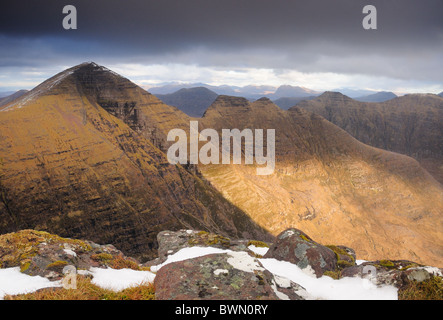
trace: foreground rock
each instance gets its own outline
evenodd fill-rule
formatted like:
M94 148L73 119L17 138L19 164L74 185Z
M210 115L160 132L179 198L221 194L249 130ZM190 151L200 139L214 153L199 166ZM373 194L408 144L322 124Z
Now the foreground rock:
M166 231L158 233L159 258L146 264L139 264L137 260L125 256L112 245L99 245L90 241L65 238L44 232L32 230L24 230L14 233L0 235L0 268L19 267L21 272L30 275L39 275L56 281L63 277L63 269L68 265L80 270L88 270L92 267L111 268L115 269L130 268L136 270L147 270L147 266L154 266L151 271L156 273L155 277L156 299L167 300L221 299L226 300L314 299L320 295L311 294L305 289L312 290L306 282L282 272L293 281L274 274L264 267L269 262L266 258L290 262L302 269L312 281L325 280L316 278L329 276L335 279L350 277L366 278L378 287L389 285L398 289L398 297L403 298L402 293L407 292L406 298L435 299L442 300L443 270L435 267L429 267L405 260L386 260L370 261L357 265L355 252L351 249L343 246L322 245L311 239L308 235L297 229L288 229L279 235L261 260L251 245L269 247L266 243L246 239L233 241L217 234L194 230ZM199 257L191 258L182 252L182 260L168 258L182 249L199 253ZM190 247L214 247L212 249ZM298 280L307 288L297 284ZM207 252L202 257L201 252Z
M369 279L375 284L379 286L384 285L392 285L399 289L405 289L413 283L419 283L430 280L434 277L443 277L443 269L435 267L424 266L408 260L379 260L377 261L365 262L357 266L349 267L343 269L340 274L341 277L361 277ZM443 292L441 292L441 297L443 300Z
M270 248L264 257L265 258L273 258L290 262L307 271L314 273L316 277L321 277L326 271L336 271L338 267L338 262L343 260L345 256L349 259L349 264L356 263L349 256L351 254L347 254L343 246L342 248L343 254L337 254L331 249L316 242L303 232L297 229L292 228L284 231L278 235L275 243Z
M300 286L284 278L276 277L266 270L257 259L244 252L230 252L219 254L212 254L192 259L168 264L160 269L157 274L154 282L156 289L156 299L165 300L190 300L194 299L223 300L274 300L278 299L291 300L301 300L308 296L307 292Z
M87 270L92 267L111 267L116 269L127 268L138 269L139 267L137 260L126 256L112 245L99 245L91 241L63 238L46 232L31 230L23 230L18 232L0 235L0 268L20 267L21 272L33 276L37 275L45 277L51 280L57 280L63 277L63 268L69 265L73 266L78 270Z
M177 231L163 231L158 233L157 240L159 246L158 251L158 257L154 260L146 262L144 265L149 266L162 263L166 260L168 256L173 254L184 248L197 246L202 247L213 247L223 249L228 249L234 251L247 251L250 240L233 240L223 236L205 231L185 230L181 230ZM260 243L264 246L269 247L269 244L258 241L253 241L253 243Z

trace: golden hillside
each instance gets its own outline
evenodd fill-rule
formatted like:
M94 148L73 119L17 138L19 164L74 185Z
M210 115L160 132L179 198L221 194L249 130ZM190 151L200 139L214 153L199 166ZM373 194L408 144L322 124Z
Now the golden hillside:
M65 236L91 239L99 243L112 243L125 252L152 257L156 249L156 233L162 230L184 228L199 228L233 236L255 236L269 238L263 230L259 228L240 210L228 202L214 189L203 180L180 166L170 165L163 153L150 142L146 137L154 141L163 125L175 126L180 113L174 108L163 105L156 98L127 80L102 67L91 63L80 65L60 73L0 110L0 146L1 172L0 233L29 228L45 230ZM144 118L144 109L148 114L150 109L156 110L155 117ZM130 109L134 102L137 106L136 114ZM144 136L138 133L142 128L144 133L151 131Z

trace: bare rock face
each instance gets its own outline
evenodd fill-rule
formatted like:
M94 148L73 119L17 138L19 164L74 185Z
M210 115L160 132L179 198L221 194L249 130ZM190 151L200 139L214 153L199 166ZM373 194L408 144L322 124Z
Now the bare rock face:
M301 300L308 295L302 287L286 279L275 277L261 265L259 261L245 252L232 252L224 254L212 254L169 264L161 268L155 276L156 300L189 300L194 299L217 300L275 300L280 299L289 300Z
M264 257L265 258L273 258L290 262L295 264L302 269L311 269L317 277L321 277L326 271L335 271L337 268L337 256L332 250L314 241L307 235L303 232L297 229L292 228L285 231L278 235L275 243L270 248Z

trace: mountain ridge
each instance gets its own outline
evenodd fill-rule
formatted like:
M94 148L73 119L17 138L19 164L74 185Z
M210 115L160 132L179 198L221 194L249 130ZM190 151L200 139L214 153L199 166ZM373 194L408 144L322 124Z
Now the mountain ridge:
M360 102L339 93L327 93L308 101L301 101L295 106L318 114L342 128L361 141L373 146L407 155L419 160L426 169L431 172L436 179L443 183L443 172L440 168L443 158L443 145L440 138L443 133L443 128L441 124L443 120L443 98L433 94L408 94L384 102L374 103Z
M396 257L404 256L413 257L431 255L441 262L441 247L434 241L443 237L434 224L441 214L438 208L443 208L443 194L441 186L417 161L407 156L365 145L321 116L298 107L284 111L267 99L252 102L234 97L222 97L211 106L201 120L201 128L214 128L220 132L227 124L240 130L247 128L276 129L276 166L274 174L260 179L254 176L254 166L241 165L222 166L212 165L200 166L203 175L232 202L241 208L262 225L275 234L290 225L299 227L324 242L340 243L354 248L363 255L373 259L389 252ZM413 234L414 238L423 240L426 245L418 245L423 249L404 248L402 244ZM344 101L353 100L339 93L327 92L323 97L334 97ZM234 102L236 106L230 106L228 102ZM324 230L330 231L325 238ZM356 239L360 239L361 243L355 243ZM346 233L347 238L339 236ZM414 194L411 199L407 194Z

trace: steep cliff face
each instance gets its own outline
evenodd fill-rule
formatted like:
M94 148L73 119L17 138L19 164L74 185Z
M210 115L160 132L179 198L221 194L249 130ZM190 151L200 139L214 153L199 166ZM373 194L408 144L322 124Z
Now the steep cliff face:
M443 260L442 234L443 190L440 184L412 158L365 145L319 115L295 107L288 111L283 111L265 98L252 103L233 97L220 96L201 119L202 127L221 129L225 128L276 129L276 168L274 174L267 176L256 176L256 165L216 165L198 166L204 175L228 199L245 211L260 224L276 234L288 227L302 228L324 243L338 243L355 248L359 255L365 259L383 259L384 255L402 259L411 259L441 265Z
M210 230L233 236L242 236L248 233L261 237L269 237L265 231L257 226L240 210L228 202L213 188L201 178L179 166L169 164L163 152L152 143L160 147L163 137L162 126L183 123L180 111L162 104L159 100L129 81L105 68L92 63L86 63L67 70L53 77L12 103L4 106L0 111L0 157L2 164L0 215L0 233L26 228L36 228L57 233L64 236L89 238L100 243L112 243L125 252L152 257L156 248L155 237L159 230L191 227Z
M320 115L345 130L360 141L375 147L408 155L416 159L438 180L443 183L443 132L443 98L432 94L410 94L380 103L370 103L360 102L336 92L328 92L315 99L298 103L296 107L302 108Z

